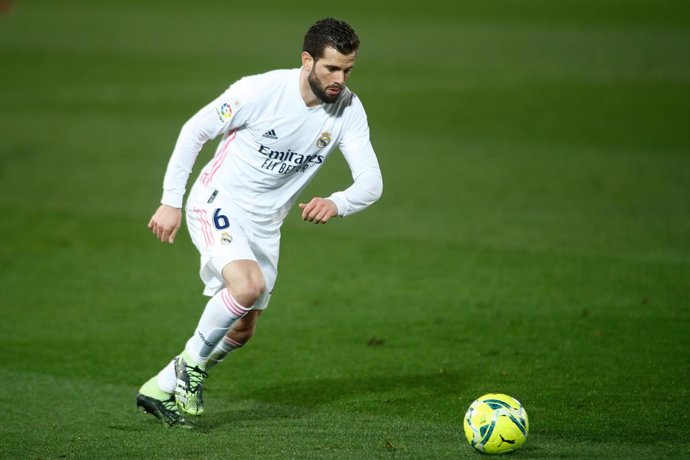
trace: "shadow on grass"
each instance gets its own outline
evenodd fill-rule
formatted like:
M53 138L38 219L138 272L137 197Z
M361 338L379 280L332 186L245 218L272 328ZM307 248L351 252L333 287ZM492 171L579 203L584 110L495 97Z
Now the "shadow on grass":
M363 378L318 378L296 381L284 381L279 384L236 393L237 400L230 403L231 409L216 412L210 411L197 424L197 429L212 430L231 423L252 422L306 417L325 406L334 411L352 412L377 416L397 416L424 420L457 419L457 407L453 407L463 387L463 379L456 373L443 371L438 373L415 375L382 375ZM216 394L211 390L206 401L229 396Z

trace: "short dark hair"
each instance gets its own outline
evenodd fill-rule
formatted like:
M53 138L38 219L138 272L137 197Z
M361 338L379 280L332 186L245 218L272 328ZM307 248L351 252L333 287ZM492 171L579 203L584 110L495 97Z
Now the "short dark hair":
M307 52L316 60L323 57L326 47L331 47L337 50L340 54L348 55L358 50L359 46L359 38L351 26L345 22L332 18L325 18L316 22L307 32L304 39L303 50Z

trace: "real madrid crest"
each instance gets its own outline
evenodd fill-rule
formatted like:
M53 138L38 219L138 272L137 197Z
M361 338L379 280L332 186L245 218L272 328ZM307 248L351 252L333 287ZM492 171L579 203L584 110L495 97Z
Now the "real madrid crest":
M220 236L220 240L222 244L227 245L231 243L232 241L233 240L231 235L227 232L223 232Z
M331 141L331 135L329 132L325 131L323 132L322 132L320 136L316 142L316 146L319 148L323 148L327 146Z

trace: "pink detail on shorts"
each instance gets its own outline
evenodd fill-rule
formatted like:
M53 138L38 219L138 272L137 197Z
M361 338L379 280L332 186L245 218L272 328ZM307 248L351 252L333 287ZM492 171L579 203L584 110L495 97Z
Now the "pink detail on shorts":
M226 288L221 291L221 297L224 304L232 316L239 318L245 315L250 309L245 308L238 304Z
M201 176L200 180L204 186L208 187L217 171L220 169L227 155L228 149L229 146L236 137L237 129L229 131L224 141L224 145L217 153L208 168Z
M202 234L203 234L205 243L207 248L211 247L213 243L213 236L210 225L207 218L207 211L203 209L193 209L192 211L196 214L197 218L200 223Z

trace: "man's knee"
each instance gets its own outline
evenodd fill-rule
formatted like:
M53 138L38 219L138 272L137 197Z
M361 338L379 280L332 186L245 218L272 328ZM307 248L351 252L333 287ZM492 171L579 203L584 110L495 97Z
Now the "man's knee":
M265 291L265 283L262 276L259 278L249 278L239 279L233 284L229 285L230 291L235 298L242 306L251 307L261 296Z
M263 294L266 289L265 281L259 266L255 261L247 260L240 260L232 262L224 267L223 274L226 284L235 300L245 307L251 307Z

